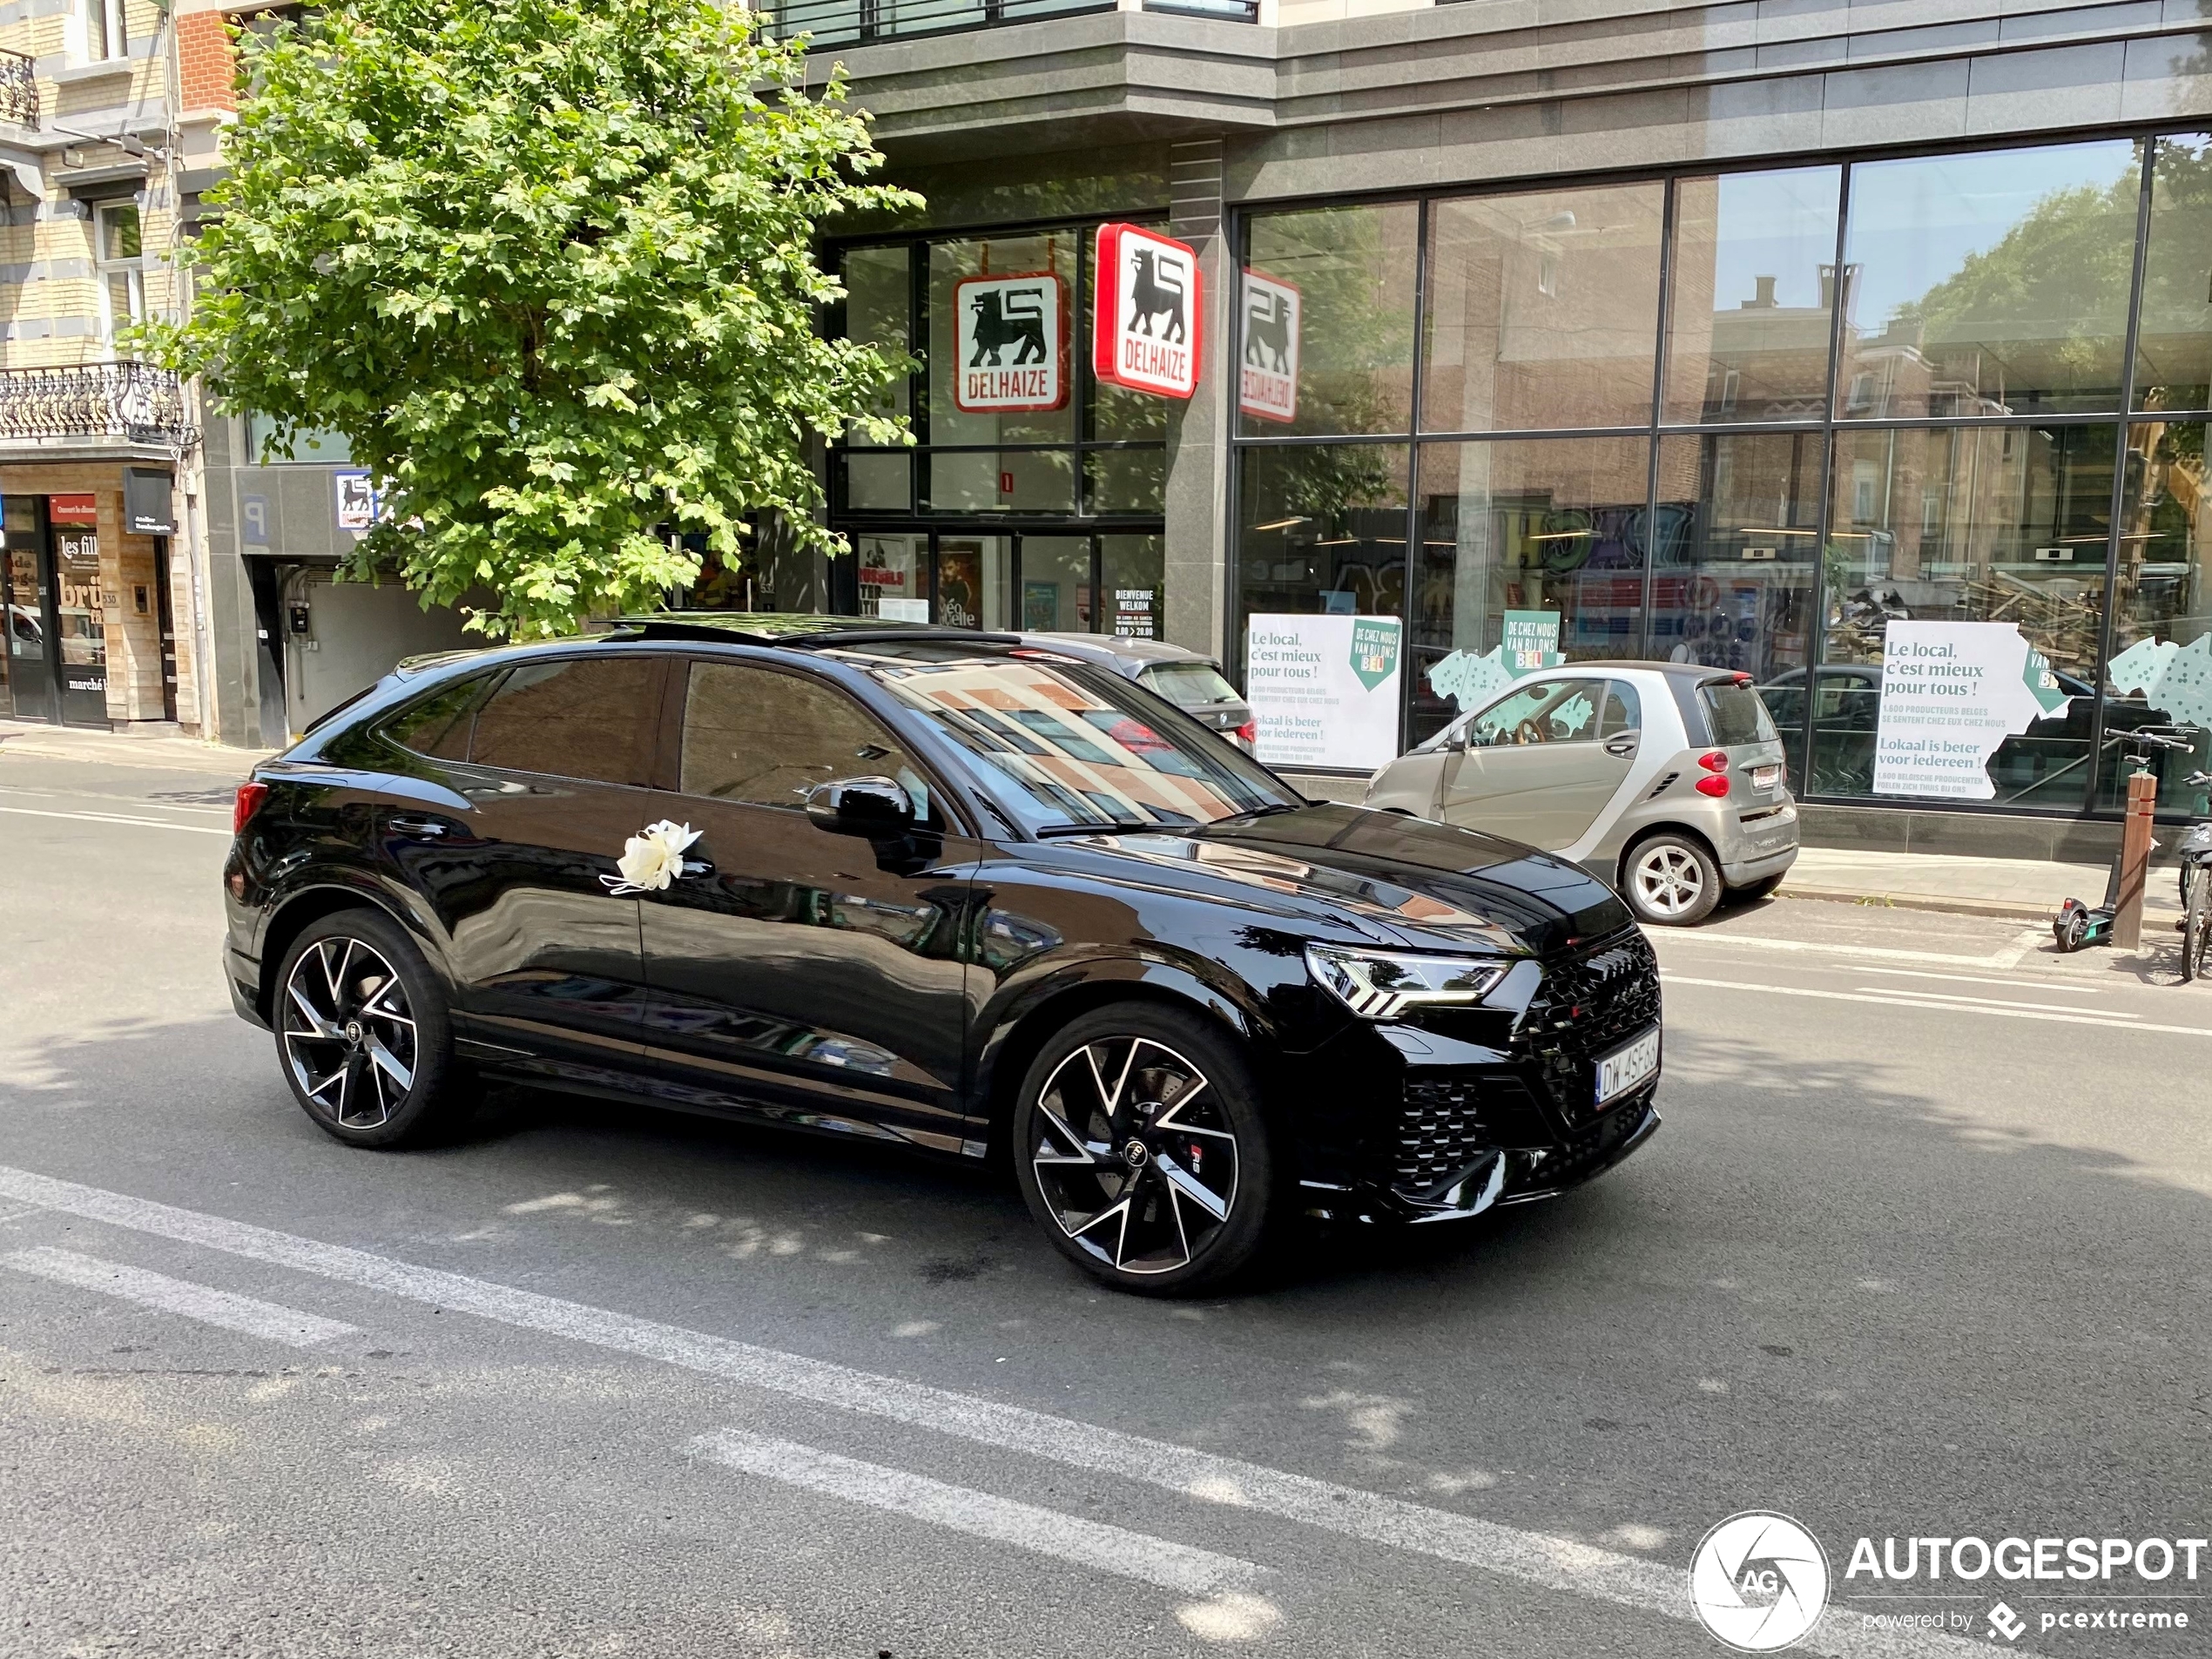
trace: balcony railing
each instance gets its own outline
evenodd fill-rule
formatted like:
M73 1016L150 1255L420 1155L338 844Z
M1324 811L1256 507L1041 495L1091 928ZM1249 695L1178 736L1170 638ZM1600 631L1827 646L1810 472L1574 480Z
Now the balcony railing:
M113 438L137 444L176 446L189 437L180 381L175 374L135 361L88 365L0 369L0 442Z
M1116 0L784 0L769 10L769 31L779 39L806 32L818 48L862 45L885 41L996 27L1037 20L1117 10ZM1144 10L1250 23L1258 21L1258 0L1148 0Z
M32 57L18 52L0 49L0 118L33 130L40 126L41 105Z

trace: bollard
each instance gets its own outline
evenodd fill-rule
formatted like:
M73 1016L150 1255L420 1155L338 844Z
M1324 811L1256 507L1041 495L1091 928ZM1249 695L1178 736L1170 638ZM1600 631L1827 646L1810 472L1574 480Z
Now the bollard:
M2119 893L2111 940L2115 948L2133 949L2140 945L2142 912L2157 792L2157 779L2149 772L2136 772L2129 776L2121 860Z

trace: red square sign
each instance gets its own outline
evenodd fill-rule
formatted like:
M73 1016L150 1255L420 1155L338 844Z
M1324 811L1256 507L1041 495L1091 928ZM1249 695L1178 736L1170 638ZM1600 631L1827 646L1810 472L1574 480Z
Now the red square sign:
M1094 334L1094 372L1098 381L1159 395L1186 399L1196 392L1201 345L1202 275L1195 249L1181 242L1124 223L1101 226L1096 239L1096 304Z

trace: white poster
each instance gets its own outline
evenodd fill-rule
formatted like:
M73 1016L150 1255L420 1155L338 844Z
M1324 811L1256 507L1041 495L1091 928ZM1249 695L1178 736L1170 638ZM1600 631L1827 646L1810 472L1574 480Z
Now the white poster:
M1051 410L1062 407L1067 399L1063 290L1061 279L1049 272L1013 276L965 279L954 284L955 342L958 363L954 401L960 410L972 412Z
M1402 623L1393 617L1314 614L1252 615L1247 623L1246 693L1258 727L1257 758L1278 766L1371 771L1395 759L1399 746Z
M1295 421L1302 320L1302 295L1294 285L1247 268L1243 274L1243 346L1239 393L1239 410L1252 417L1285 424Z
M1896 621L1887 624L1872 786L1877 794L1983 799L1995 797L1986 763L2007 737L2022 732L2034 721L2063 712L2067 699L2045 659L2029 645L2014 624Z

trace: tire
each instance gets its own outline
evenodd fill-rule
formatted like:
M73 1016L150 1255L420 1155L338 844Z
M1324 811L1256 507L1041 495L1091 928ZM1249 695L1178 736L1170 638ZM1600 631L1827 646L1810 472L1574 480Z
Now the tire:
M1197 1016L1141 1001L1103 1007L1071 1022L1046 1045L1024 1076L1012 1123L1014 1159L1023 1197L1047 1236L1078 1267L1109 1286L1140 1294L1179 1295L1224 1285L1251 1267L1285 1204L1279 1199L1277 1150L1249 1064L1232 1039Z
M1690 926L1707 919L1717 905L1724 890L1717 864L1702 843L1677 832L1662 831L1635 844L1622 860L1622 893L1633 913L1646 925Z
M372 1148L394 1147L424 1138L447 1115L458 1067L453 1056L449 1001L436 974L404 931L382 913L361 907L334 914L314 922L289 948L280 968L273 1016L280 1067L298 1103L317 1126L346 1144Z
M2182 936L2182 977L2185 983L2204 975L2208 964L2208 954L2212 954L2212 883L2201 875L2192 884Z
M2087 925L2086 913L2075 908L2064 913L2054 923L2054 943L2060 954L2072 954L2084 948ZM2184 954L2186 959L2188 940L2184 937Z
M1779 889L1785 878L1785 874L1776 874L1729 891L1732 898L1746 902L1762 900L1770 896Z
M2192 860L2185 857L2178 867L2177 876L2180 905L2186 913L2190 905L2198 867Z

